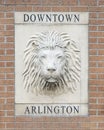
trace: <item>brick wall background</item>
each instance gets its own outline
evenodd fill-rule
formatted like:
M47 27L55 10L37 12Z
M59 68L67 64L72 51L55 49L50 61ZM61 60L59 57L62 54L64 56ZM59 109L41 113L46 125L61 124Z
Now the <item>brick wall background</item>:
M0 130L104 130L104 0L0 0ZM58 11L62 12L66 11L73 12L89 12L89 114L88 116L80 117L67 117L69 118L63 117L31 117L19 116L15 116L15 109L14 105L15 93L14 85L15 81L15 75L14 71L15 65L14 66L15 58L15 54L14 50L15 46L14 31L14 12L16 11Z

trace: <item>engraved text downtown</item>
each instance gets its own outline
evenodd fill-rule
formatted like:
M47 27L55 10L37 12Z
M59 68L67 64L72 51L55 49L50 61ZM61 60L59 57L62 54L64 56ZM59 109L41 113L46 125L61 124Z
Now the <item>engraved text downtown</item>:
M69 13L63 14L61 14L57 13L59 14L53 13L48 14L50 13L47 14L41 14L35 13L37 14L31 14L27 13L27 15L25 12L24 17L24 22L27 23L29 22L36 23L34 22L38 23L36 22L40 23L44 22L45 23L53 23L51 22L55 23L59 22L58 23L66 22L64 23L72 23L70 22L74 23L78 23L80 20L80 14L67 14Z
M46 106L48 105L40 105L42 106L38 105L34 106L36 105L28 105L30 106L26 106L24 112L25 115L71 115L75 114L75 115L79 114L80 110L79 104L78 106L76 105L77 106L71 105L65 105L67 106L61 105L55 105L57 106L53 105L55 106L51 105Z

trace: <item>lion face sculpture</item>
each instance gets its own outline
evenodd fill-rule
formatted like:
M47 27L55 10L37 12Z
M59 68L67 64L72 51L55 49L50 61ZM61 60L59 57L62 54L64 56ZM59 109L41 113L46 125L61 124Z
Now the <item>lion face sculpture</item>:
M24 87L28 90L26 91L31 91L37 94L53 95L58 95L69 91L73 93L76 90L78 82L80 81L80 51L77 46L75 42L71 40L70 39L68 35L64 33L61 34L57 32L53 31L51 32L44 32L31 37L28 43L24 52L24 62L25 68L23 73L24 85Z
M62 71L65 64L65 58L64 51L60 48L56 47L55 49L47 49L49 48L41 49L39 52L39 59L41 67L41 75L46 81L50 83L54 83L57 82L57 81L60 77L62 75L61 72L62 74L61 69Z

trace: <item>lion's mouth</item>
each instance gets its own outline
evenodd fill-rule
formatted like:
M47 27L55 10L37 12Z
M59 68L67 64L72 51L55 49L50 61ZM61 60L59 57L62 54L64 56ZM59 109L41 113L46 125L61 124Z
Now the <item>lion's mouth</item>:
M51 77L49 78L45 81L52 83L56 82L57 80L55 78Z
M53 78L49 78L46 82L43 88L44 89L46 89L50 91L54 91L58 88L56 87L59 87L59 83L54 79Z

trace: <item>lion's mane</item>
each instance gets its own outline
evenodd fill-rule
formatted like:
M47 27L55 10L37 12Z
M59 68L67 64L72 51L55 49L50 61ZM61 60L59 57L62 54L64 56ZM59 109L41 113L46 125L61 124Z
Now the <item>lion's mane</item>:
M56 95L64 93L69 91L73 93L76 89L78 85L80 82L81 61L80 60L80 48L79 50L77 43L70 39L70 38L68 34L66 33L59 33L55 31L50 32L48 31L46 32L40 33L33 36L32 36L28 42L28 43L24 52L24 68L23 77L24 87L25 87L27 91L31 91L36 93L37 94ZM61 75L59 80L55 83L51 83L49 88L44 78L41 77L41 68L39 62L38 56L38 52L40 49L49 48L49 49L54 48L52 49L56 48L57 47L64 49L65 56L66 60L66 62L64 66L64 70L61 71L64 71L63 75Z

